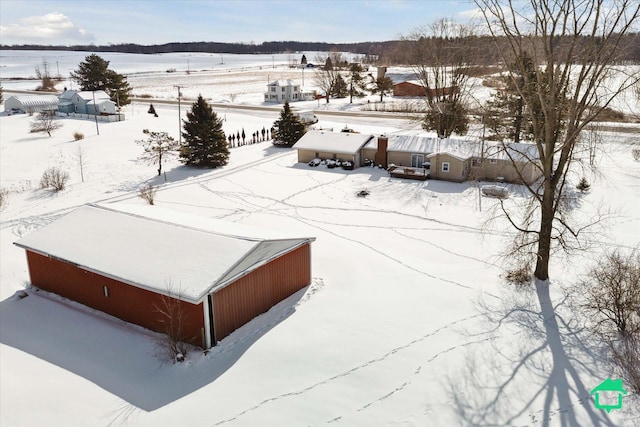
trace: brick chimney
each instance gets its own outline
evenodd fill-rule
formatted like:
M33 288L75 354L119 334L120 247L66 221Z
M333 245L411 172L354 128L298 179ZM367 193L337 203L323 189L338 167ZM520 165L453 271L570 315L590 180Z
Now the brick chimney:
M376 165L382 165L386 169L388 165L387 164L388 137L383 135L378 136L377 149L374 159Z

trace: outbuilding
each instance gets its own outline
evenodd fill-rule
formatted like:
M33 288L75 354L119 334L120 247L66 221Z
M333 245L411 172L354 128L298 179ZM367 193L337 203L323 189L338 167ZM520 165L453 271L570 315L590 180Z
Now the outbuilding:
M213 219L184 214L149 206L108 207L100 205L85 205L14 243L25 250L31 282L34 287L54 293L127 321L155 331L166 333L167 318L159 308L171 305L182 319L182 340L208 349L241 326L311 283L311 243L315 238L283 236L272 231L252 229Z
M58 99L56 95L15 95L17 96L12 96L6 99L4 104L6 112L17 111L24 113L35 113L43 111L57 111L58 107Z

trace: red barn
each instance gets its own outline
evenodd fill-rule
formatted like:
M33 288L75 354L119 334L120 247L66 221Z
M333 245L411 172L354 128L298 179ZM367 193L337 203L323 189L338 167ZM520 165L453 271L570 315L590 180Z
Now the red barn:
M126 211L88 204L19 240L16 245L25 249L32 286L58 294L119 318L163 333L166 321L158 309L170 302L179 308L183 323L185 341L208 349L241 326L310 283L311 279L310 245L314 238L268 237L260 230L238 229L238 225L169 211L149 206L128 207Z

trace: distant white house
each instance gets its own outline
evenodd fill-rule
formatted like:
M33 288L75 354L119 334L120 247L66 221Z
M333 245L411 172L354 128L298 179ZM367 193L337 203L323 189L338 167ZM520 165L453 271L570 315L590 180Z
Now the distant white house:
M57 111L59 102L58 99L55 95L18 95L9 97L4 101L5 112L17 111L25 113L34 113L42 111Z
M75 113L96 115L108 114L116 114L116 104L112 101L107 93L103 91L85 91L65 90L58 98L59 102L58 107L59 112L64 113Z
M265 102L283 103L287 101L291 102L295 101L299 101L303 99L300 85L296 84L291 79L282 79L271 82L267 86L267 90L264 95Z

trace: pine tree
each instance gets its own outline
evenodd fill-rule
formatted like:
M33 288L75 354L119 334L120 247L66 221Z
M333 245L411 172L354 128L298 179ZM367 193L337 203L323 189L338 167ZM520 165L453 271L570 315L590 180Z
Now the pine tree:
M363 68L358 64L352 64L349 69L349 86L348 90L350 98L350 103L352 103L354 97L359 98L365 95L364 91L365 83L364 77L362 76Z
M187 165L202 167L214 167L227 165L229 158L229 150L227 144L225 135L222 129L222 120L218 118L216 114L200 94L190 110L187 114L187 120L183 120L183 129L182 136L184 140L180 155L181 161Z
M341 75L337 75L336 79L335 79L333 87L331 89L331 95L336 98L345 98L349 92L349 89L344 79Z
M81 90L86 91L91 91L102 90L109 94L111 100L120 106L130 104L130 100L131 88L127 82L126 77L108 68L110 62L95 54L91 54L85 58L85 61L80 63L77 70L71 73L71 78L79 84Z
M583 193L589 190L590 186L591 186L585 177L582 177L576 187L579 191Z
M371 91L372 94L380 93L380 102L382 102L384 96L393 93L393 81L388 77L380 77L375 80L374 85Z
M306 130L305 125L295 116L291 110L288 102L285 102L280 115L280 119L274 122L274 126L272 131L273 145L291 147L305 134Z

